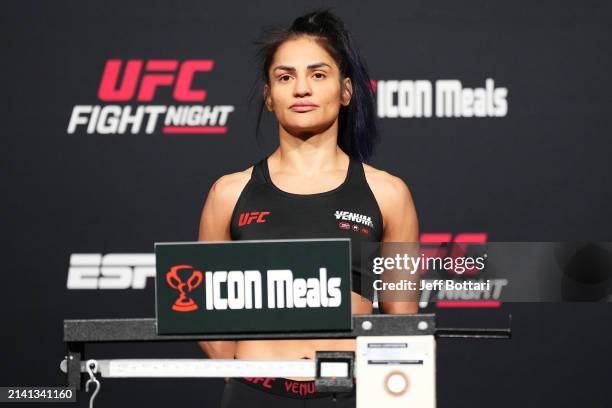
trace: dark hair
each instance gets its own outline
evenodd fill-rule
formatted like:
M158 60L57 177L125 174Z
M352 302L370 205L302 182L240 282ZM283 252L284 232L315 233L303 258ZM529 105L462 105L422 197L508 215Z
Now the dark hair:
M260 90L264 84L270 84L268 71L278 47L286 41L305 35L317 37L319 43L332 57L339 67L342 78L350 77L353 85L353 92L351 100L348 106L340 106L339 119L338 145L345 153L364 162L370 158L379 139L376 121L374 94L371 85L365 62L361 57L354 46L350 34L345 28L343 22L327 9L310 12L294 20L290 27L286 29L273 28L265 30L264 39L254 42L258 47L256 57L259 64L260 76L253 90ZM256 134L258 135L265 103L262 99L259 109L257 120Z

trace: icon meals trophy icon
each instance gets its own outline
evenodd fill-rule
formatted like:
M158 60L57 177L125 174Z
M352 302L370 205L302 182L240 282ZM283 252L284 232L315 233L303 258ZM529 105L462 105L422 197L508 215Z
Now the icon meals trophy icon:
M171 287L180 291L180 295L173 305L171 310L182 312L190 312L198 309L198 306L193 299L186 295L202 283L203 278L202 271L194 270L192 265L177 265L172 267L170 271L166 275L166 281ZM192 272L185 284L178 273L181 270L191 270ZM185 290L185 286L187 286L187 290Z

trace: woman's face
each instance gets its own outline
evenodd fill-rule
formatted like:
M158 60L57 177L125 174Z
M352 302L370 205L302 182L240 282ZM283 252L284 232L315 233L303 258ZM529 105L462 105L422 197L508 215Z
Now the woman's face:
M293 135L308 135L322 132L334 124L338 117L341 106L345 106L349 104L352 93L352 86L350 78L341 79L341 74L339 68L329 53L316 42L313 37L303 36L284 42L277 50L269 69L270 84L264 86L264 99L268 110L274 112L281 126Z

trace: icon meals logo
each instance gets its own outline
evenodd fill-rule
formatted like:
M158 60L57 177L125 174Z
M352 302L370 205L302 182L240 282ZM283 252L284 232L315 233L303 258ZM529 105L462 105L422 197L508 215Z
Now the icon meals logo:
M214 70L214 60L186 60L181 62L175 59L139 60L131 60L125 61L112 59L106 62L98 90L98 99L105 104L89 105L74 105L66 133L72 134L81 129L89 134L133 134L142 133L151 134L160 127L164 134L189 134L226 133L228 116L235 108L230 105L202 105L208 96L207 90L195 86L197 82ZM171 98L179 104L174 105L152 104L158 93L171 91Z
M175 311L186 312L197 310L198 306L193 299L187 296L187 293L190 292L202 283L202 274L199 270L194 270L191 265L177 265L172 267L170 271L166 275L166 280L169 285L180 292L180 295L171 308ZM177 273L182 270L186 270L191 271L186 283L184 283Z
M508 113L508 88L495 86L494 78L486 78L483 86L471 88L465 86L459 79L429 80L380 80L371 82L372 88L376 92L377 104L377 113L379 118L428 118L434 116L439 118L480 117L505 117Z
M261 309L264 299L262 288L265 283L267 291L266 307L270 309L299 308L340 307L342 300L340 288L342 278L336 277L327 278L327 268L319 267L319 278L293 278L293 272L288 269L277 269L267 270L263 275L259 270L233 271L206 271L202 279L202 272L193 269L192 265L174 265L166 275L166 281L170 287L180 292L179 296L172 306L172 310L179 312L189 312L197 310L198 306L193 297L197 297L193 291L204 281L204 301L199 303L205 305L205 310L250 309ZM184 278L178 276L181 271L186 271Z

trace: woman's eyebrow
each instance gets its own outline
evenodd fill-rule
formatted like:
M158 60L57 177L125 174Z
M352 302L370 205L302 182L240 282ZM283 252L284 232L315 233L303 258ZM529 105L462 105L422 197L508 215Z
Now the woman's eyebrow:
M296 71L295 67L283 65L278 65L272 71L281 70L292 72ZM307 65L307 69L310 70L318 68L325 66L331 68L329 64L321 62L318 63Z

